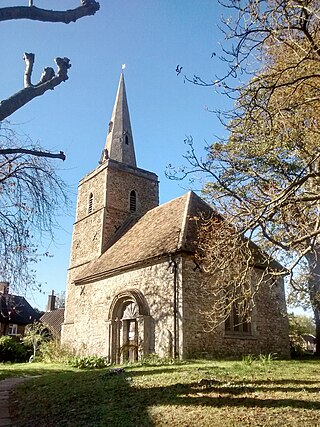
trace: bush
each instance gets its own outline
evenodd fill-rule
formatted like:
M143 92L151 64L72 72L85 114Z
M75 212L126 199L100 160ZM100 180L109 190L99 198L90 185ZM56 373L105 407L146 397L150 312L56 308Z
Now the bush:
M20 363L27 362L32 354L32 348L28 345L27 345L22 342L17 342L13 337L9 336L2 336L0 339L0 362L5 362Z
M289 336L290 340L290 353L292 358L297 358L302 357L306 354L307 346L305 341L302 336L295 334L293 334Z
M73 367L75 367L81 369L98 369L105 368L110 366L110 364L107 359L108 358L97 356L81 356L77 357L73 357L68 360L67 364Z
M61 345L59 341L55 340L47 341L42 342L39 348L39 352L41 360L46 363L65 363L74 357L74 351L66 345Z

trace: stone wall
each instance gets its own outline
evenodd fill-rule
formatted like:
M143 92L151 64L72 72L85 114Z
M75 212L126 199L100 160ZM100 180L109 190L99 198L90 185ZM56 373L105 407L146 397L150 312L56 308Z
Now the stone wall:
M72 281L89 262L101 255L106 248L108 241L112 238L119 227L130 217L129 196L131 191L135 189L137 196L137 210L136 214L141 215L158 205L158 183L157 176L150 172L113 161L109 159L86 176L79 182L76 216L73 233L70 255L70 260L67 283L65 322L62 334L64 340L73 340L74 333L73 328L73 322L75 317L74 302L77 295ZM92 212L88 212L90 194L93 194Z
M119 274L100 281L79 286L72 285L74 320L74 325L64 325L63 342L68 342L81 354L91 355L95 354L109 356L109 312L112 301L119 293L129 289L139 289L146 299L150 312L150 345L149 352L155 352L163 356L167 356L166 351L172 347L172 343L168 342L173 337L173 273L168 267L168 259L149 265ZM68 301L69 306L72 301Z
M201 288L201 273L189 257L176 257L177 267L177 355L182 358L239 356L247 354L260 354L275 353L280 357L289 357L288 323L286 312L283 283L279 282L270 288L269 285L263 284L256 298L254 311L252 317L252 334L248 336L229 336L225 333L224 324L213 330L209 330L204 313L211 308L213 300ZM100 281L79 286L72 285L71 292L73 296L72 307L74 325L64 325L64 330L69 331L63 338L64 342L68 341L82 354L110 355L110 306L115 297L125 290L138 289L145 296L150 312L150 344L146 352L154 352L163 357L173 356L174 318L173 302L174 298L174 272L173 265L169 266L169 256L161 261L112 276ZM256 275L261 274L258 269Z
M107 247L108 242L113 236L115 232L125 221L132 213L130 210L130 194L133 189L136 193L137 209L133 214L141 216L151 209L159 205L158 184L157 176L152 173L110 160L108 162L106 194L107 194L104 223L103 240L103 250Z
M70 259L70 268L80 265L93 259L98 256L104 251L107 241L114 236L115 232L131 214L129 206L129 197L132 190L136 191L137 199L137 209L135 214L142 215L158 205L158 183L157 176L150 172L128 166L114 161L109 160L82 179L79 183L76 216L76 220L74 226ZM90 194L93 194L92 212L88 212Z
M90 261L101 254L102 240L102 234L105 200L106 176L106 167L99 167L80 181L78 189L78 194L76 215L76 219L74 224L71 248L70 257L70 263L69 268L73 268ZM89 203L89 194L93 194L92 212L88 213Z
M280 357L289 357L288 319L286 313L286 307L283 281L279 281L271 287L263 282L255 299L255 307L252 314L252 334L248 336L227 335L225 332L224 323L213 330L209 326L204 313L212 308L213 299L208 298L208 294L201 289L201 279L202 273L195 266L191 258L184 258L183 265L183 306L184 320L183 324L184 342L183 353L184 357L215 357L238 356L248 354L262 354L275 353ZM257 269L256 274L262 274Z

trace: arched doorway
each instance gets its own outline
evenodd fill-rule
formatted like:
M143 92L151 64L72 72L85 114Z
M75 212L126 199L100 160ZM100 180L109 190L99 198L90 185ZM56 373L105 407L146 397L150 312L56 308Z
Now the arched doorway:
M131 289L122 292L115 297L110 307L109 316L109 351L110 361L114 363L122 363L127 361L132 362L137 361L141 356L150 353L150 317L149 308L146 299L139 290Z

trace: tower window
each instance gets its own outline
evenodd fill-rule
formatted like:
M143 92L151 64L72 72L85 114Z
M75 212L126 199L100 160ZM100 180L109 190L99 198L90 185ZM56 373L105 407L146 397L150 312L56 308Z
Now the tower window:
M88 210L88 214L92 213L93 209L93 193L90 193L89 197Z
M109 123L108 132L109 134L112 130L113 126L113 122L111 121Z
M129 145L127 144L129 144L129 139L127 133L125 136L125 144Z
M131 212L135 212L136 210L137 204L137 200L136 193L133 189L130 193L130 210Z

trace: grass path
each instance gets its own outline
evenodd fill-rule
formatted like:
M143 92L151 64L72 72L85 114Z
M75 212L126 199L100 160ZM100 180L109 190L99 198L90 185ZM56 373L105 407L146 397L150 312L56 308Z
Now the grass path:
M14 416L17 427L100 427L186 426L190 427L213 426L320 426L320 361L272 361L266 362L199 361L178 365L146 366L127 366L124 373L119 375L110 375L107 369L91 371L76 370L62 365L13 365L9 368L0 366L0 376L8 376L18 372L30 375L43 374L40 378L32 379L18 387L14 392L11 399L11 412Z

